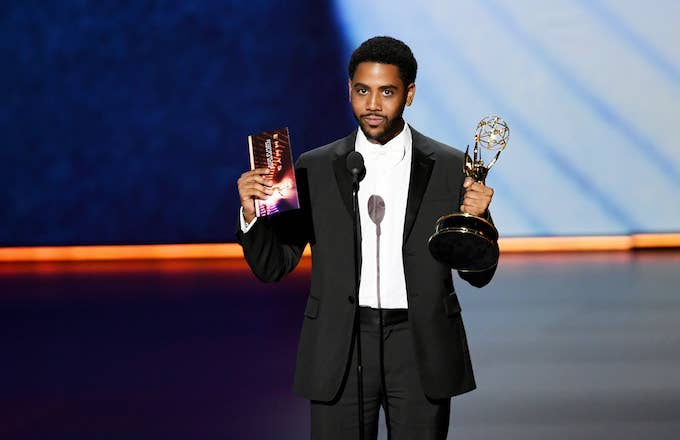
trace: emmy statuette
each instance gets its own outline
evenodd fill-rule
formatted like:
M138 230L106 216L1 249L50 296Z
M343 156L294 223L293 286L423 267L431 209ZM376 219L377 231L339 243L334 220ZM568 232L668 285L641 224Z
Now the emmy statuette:
M499 254L497 242L498 238L498 231L488 219L461 212L447 215L438 219L435 226L435 232L428 240L429 249L434 258L448 265L455 270L465 272L480 272L496 266ZM469 145L465 154L464 174L476 181L484 183L489 170L495 163L506 146L509 135L509 127L503 119L497 116L487 116L479 122L475 131L475 140L472 159L469 154ZM490 162L486 166L480 147L494 155Z

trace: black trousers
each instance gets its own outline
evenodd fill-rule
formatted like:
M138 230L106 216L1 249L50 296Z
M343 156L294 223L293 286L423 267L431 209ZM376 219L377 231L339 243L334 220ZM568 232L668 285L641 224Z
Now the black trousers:
M378 431L379 408L383 407L386 416L388 436L392 440L444 440L447 436L450 413L450 399L433 400L424 395L418 375L409 322L382 325L382 333L379 325L362 322L361 327L362 361L363 369L365 440L376 440ZM352 359L338 396L331 402L311 402L311 440L350 440L359 438L358 417L358 398L356 368L356 350L353 350ZM375 309L367 310L362 307L362 313L377 313Z

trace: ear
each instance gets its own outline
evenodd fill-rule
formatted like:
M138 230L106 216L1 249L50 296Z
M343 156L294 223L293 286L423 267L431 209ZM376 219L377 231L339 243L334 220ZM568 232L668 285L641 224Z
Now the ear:
M406 90L406 106L410 106L414 98L416 89L415 83L410 83Z
M350 78L348 81L348 98L349 102L351 102L352 92L352 82Z

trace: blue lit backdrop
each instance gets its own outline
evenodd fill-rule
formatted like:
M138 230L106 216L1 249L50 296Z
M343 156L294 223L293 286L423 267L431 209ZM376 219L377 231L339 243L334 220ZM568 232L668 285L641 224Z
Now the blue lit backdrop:
M495 220L504 235L624 234L633 232L680 231L680 141L674 130L680 120L680 33L676 24L680 21L680 4L671 0L655 2L570 0L552 2L477 0L429 2L415 8L411 2L346 0L336 2L336 9L347 32L350 48L373 34L397 35L409 43L419 60L416 100L406 116L416 128L461 149L473 141L474 128L480 118L488 114L500 114L510 125L512 139L486 181L496 189L493 211Z

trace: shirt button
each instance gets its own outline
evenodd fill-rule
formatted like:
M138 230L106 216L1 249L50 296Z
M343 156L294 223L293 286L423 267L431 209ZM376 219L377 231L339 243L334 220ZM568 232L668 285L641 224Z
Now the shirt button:
M350 304L354 304L355 302L355 297L353 296L348 296L347 299Z

